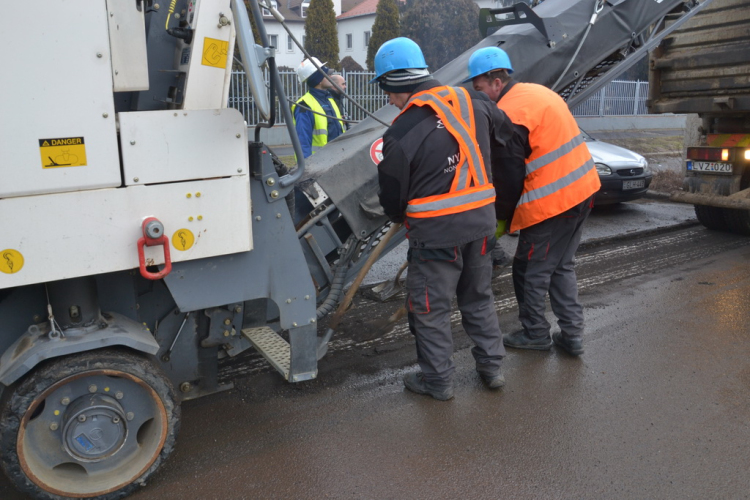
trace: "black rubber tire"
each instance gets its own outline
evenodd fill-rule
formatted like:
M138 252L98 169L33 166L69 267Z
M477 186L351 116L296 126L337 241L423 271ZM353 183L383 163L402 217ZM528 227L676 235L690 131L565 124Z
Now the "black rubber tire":
M724 213L724 209L716 207L701 205L694 205L696 216L700 223L708 229L720 231L729 231L730 229Z
M146 384L158 397L161 402L151 399L157 407L164 410L166 418L166 434L153 441L154 452L148 455L143 463L144 471L125 484L113 484L119 488L110 492L108 487L96 492L90 492L83 495L76 494L75 498L85 498L101 500L121 499L142 486L163 463L173 450L180 423L180 407L175 391L168 379L157 366L144 355L124 349L109 348L52 359L41 364L19 381L5 390L0 405L0 451L2 455L2 469L19 490L35 499L54 500L69 499L65 491L53 492L31 479L26 473L19 457L18 448L22 446L18 441L21 424L30 406L41 396L63 380L72 377L85 378L84 374L107 370L106 376L118 379L110 372L120 372L122 379L133 380L137 379ZM132 478L117 477L120 483Z
M750 210L734 209L723 209L726 222L730 231L737 234L746 235L750 235Z

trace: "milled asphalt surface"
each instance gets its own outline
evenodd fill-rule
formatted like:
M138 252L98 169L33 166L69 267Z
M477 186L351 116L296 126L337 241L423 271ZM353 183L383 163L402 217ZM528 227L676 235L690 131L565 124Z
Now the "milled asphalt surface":
M488 391L476 377L470 346L464 335L456 331L456 398L444 403L403 390L402 374L415 370L413 344L375 349L358 345L321 361L319 380L290 386L270 371L237 382L236 390L185 403L181 441L171 462L133 499L316 498L356 499L553 498L747 498L750 491L750 339L746 330L750 315L750 239L693 227L593 247L579 255L579 273L587 327L584 356L575 359L556 349L546 352L510 351L503 366L508 385L500 391ZM499 316L506 332L515 320L513 311Z

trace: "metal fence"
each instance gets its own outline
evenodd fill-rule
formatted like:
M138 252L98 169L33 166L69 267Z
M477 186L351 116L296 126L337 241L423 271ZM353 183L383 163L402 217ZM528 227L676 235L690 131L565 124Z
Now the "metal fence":
M573 116L597 116L630 115L641 115L648 114L646 103L649 90L649 82L635 81L615 81L611 82L573 110Z
M573 112L574 116L638 115L647 113L645 102L648 94L648 82L632 81L613 81L579 106ZM387 98L377 85L368 84L375 74L371 72L342 72L347 84L347 92L356 102L372 113L388 103ZM232 75L228 102L228 106L240 110L249 126L262 121L254 103L245 73L241 71L234 71ZM287 98L293 103L307 91L306 86L299 84L295 71L280 71L280 76ZM353 120L359 121L365 118L365 113L344 99L343 107L346 114ZM284 124L284 119L279 108L278 98L276 102L276 124Z

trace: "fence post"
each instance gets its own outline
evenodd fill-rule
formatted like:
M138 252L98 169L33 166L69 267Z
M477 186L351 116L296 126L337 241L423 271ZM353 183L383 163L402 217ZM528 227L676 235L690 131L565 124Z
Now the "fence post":
M633 115L638 115L639 105L640 86L641 82L640 81L636 81L634 100L633 111Z
M597 116L604 116L604 97L607 86L604 86L599 92L600 99L599 108L599 115Z

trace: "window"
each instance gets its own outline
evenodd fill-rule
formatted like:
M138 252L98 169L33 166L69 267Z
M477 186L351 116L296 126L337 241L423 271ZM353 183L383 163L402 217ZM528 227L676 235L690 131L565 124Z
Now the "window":
M302 38L302 43L303 47L307 48L306 39L306 35L303 35Z
M288 35L287 38L287 51L289 52L293 52L294 50L294 44L291 35Z
M370 31L365 31L364 34L364 47L368 49L369 45L371 33Z
M278 47L278 35L272 34L274 35L268 35L269 43L270 46L276 48Z
M352 34L346 34L346 48L347 50L351 50L352 48Z
M307 3L302 3L300 7L300 15L302 18L306 18L307 9L309 8L310 4L309 2L305 2Z
M265 16L271 16L271 12L267 9L266 8L262 8L262 15ZM278 9L278 5L276 0L271 0L271 3L274 9ZM261 3L260 5L262 6L263 4Z

